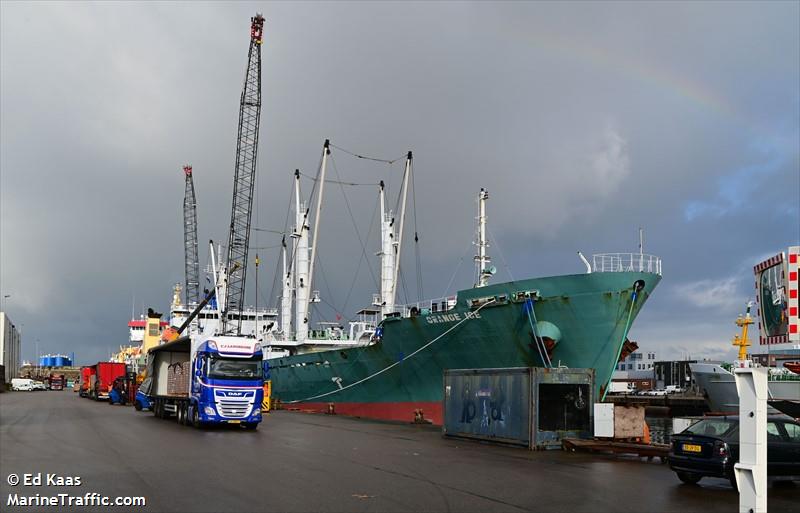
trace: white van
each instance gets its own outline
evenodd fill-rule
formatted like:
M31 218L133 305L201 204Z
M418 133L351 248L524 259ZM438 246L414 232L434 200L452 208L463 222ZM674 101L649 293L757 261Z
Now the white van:
M12 378L11 382L12 390L15 391L32 391L35 389L34 380L27 378Z

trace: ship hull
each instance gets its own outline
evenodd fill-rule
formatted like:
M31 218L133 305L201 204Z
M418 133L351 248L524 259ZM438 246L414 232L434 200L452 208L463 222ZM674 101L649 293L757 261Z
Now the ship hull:
M424 312L416 316L383 320L383 338L369 346L305 354L269 360L273 396L286 406L306 410L326 412L332 407L335 413L388 420L412 421L419 409L427 420L440 425L442 421L443 372L447 369L537 367L546 365L532 335L532 320L553 324L562 336L551 352L551 364L579 368L594 368L596 373L596 392L601 395L616 365L622 345L632 322L660 280L660 275L635 272L610 272L540 278L506 283L458 292L457 306L445 312ZM539 297L534 304L533 316L529 316L524 300L515 300L519 291L537 291ZM489 297L503 298L479 308L469 307L473 299ZM643 288L634 296L634 285L643 282Z
M735 377L729 372L715 364L705 363L689 364L693 378L700 388L704 391L704 395L712 412L723 413L739 413L739 397L735 382ZM769 398L773 400L800 401L800 380L768 380ZM770 408L773 413L777 412Z

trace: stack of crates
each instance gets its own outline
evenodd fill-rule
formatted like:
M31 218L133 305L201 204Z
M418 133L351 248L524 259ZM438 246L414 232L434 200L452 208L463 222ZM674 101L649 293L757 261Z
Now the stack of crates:
M167 394L174 396L188 396L189 388L190 363L188 361L184 362L178 362L168 365Z

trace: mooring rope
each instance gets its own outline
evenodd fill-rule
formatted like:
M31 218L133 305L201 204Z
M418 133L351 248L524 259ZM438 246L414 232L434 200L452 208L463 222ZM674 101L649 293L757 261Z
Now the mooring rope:
M535 318L534 305L534 300L529 297L526 301L526 305L525 309L527 312L529 323L535 340L536 346L543 364L546 368L552 368L552 362L547 352L547 348L542 338L538 334L536 327L538 323Z
M636 283L632 292L631 301L631 305L629 310L625 327L621 341L610 373L607 381L605 384L601 400L603 402L608 392L609 385L611 381L614 371L619 361L631 323L632 315L638 294Z

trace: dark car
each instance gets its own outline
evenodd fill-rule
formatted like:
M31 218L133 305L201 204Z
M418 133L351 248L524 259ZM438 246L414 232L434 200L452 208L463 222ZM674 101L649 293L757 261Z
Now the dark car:
M704 477L718 477L728 479L734 488L737 488L734 473L734 464L739 460L739 420L738 416L704 418L680 433L673 435L668 459L670 468L676 472L678 478L685 483L696 484ZM767 420L767 477L785 477L800 479L800 423L782 415L770 415Z

